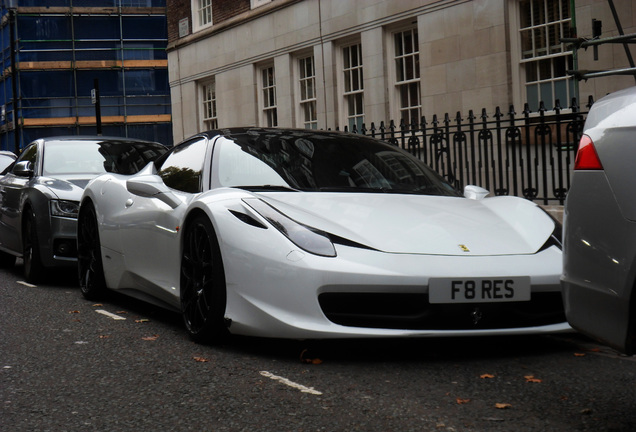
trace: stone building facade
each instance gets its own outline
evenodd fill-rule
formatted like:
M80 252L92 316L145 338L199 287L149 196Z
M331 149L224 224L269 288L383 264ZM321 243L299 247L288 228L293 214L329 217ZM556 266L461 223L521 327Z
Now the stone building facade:
M389 120L409 120L439 114L486 110L492 113L498 106L506 110L512 104L520 112L526 102L534 113L542 100L548 112L554 108L556 99L566 110L575 96L584 104L591 95L595 100L611 91L634 85L634 77L628 76L599 78L578 82L566 72L572 69L605 69L629 66L623 45L600 46L595 61L593 49L572 51L570 46L559 42L561 37L592 37L592 19L602 20L602 37L617 35L618 29L606 0L201 0L168 0L168 63L172 102L174 142L205 129L235 126L276 126L344 130ZM636 33L636 5L630 0L614 0L624 33Z

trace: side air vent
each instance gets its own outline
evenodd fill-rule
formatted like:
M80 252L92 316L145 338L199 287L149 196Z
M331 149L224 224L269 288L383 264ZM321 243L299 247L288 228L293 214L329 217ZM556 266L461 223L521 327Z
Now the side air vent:
M233 210L229 210L236 218L249 225L259 228L263 229L267 229L267 227L263 224L249 215Z

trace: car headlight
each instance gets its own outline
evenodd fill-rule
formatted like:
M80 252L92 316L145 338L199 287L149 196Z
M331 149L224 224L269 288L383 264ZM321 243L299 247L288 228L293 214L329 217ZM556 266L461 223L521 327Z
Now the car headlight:
M336 257L336 252L334 246L327 233L321 231L296 222L260 199L252 198L254 199L243 199L244 202L257 212L292 242L300 248L307 252L317 255L327 257Z
M71 218L77 219L78 215L79 207L79 203L75 201L63 200L50 200L50 211L52 216Z
M555 227L551 235L544 245L541 247L539 251L542 251L552 246L556 246L560 249L562 249L562 226L561 222L556 219L551 213L541 207L538 207L546 214L551 218L555 225Z

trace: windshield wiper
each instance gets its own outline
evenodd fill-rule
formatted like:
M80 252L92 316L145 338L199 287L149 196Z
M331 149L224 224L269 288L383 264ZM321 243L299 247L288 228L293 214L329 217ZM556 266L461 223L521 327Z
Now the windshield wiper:
M349 187L323 187L319 188L319 192L339 192L362 193L374 193L397 194L422 195L430 195L437 196L450 195L439 188L435 186L426 185L426 186L414 188L380 188L358 187L353 186Z
M234 186L234 187L250 191L259 192L265 191L296 192L300 192L300 190L288 186L278 185L249 185L247 186Z

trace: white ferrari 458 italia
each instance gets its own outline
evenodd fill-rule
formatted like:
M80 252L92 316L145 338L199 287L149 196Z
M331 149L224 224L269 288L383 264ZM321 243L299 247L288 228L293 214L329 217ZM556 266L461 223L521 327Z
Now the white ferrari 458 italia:
M82 196L78 220L79 283L84 296L92 301L112 289L182 313L189 335L197 342L213 342L231 334L297 339L490 335L544 333L572 330L565 320L559 281L562 267L559 224L533 202L513 196L486 197L488 191L469 185L463 195L420 160L394 146L362 135L304 130L237 128L201 133L179 144L135 175L103 174L89 183Z

